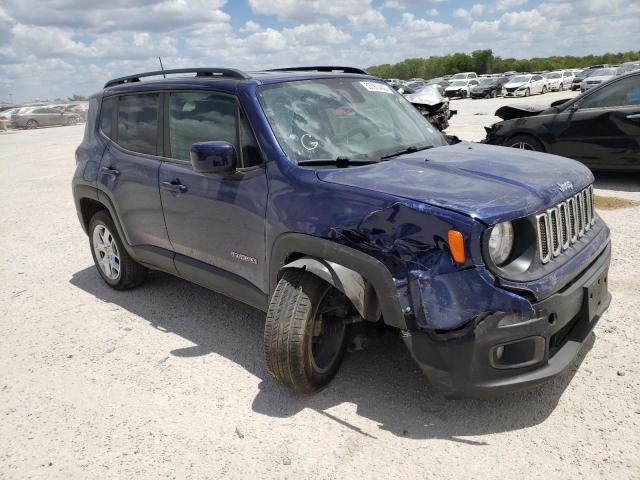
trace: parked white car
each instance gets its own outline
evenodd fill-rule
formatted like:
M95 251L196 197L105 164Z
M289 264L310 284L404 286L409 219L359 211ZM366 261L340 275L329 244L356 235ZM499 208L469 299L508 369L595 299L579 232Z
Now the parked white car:
M548 73L544 75L547 81L547 86L550 91L563 91L570 88L572 83L575 76L573 72L569 70L561 70Z
M446 87L444 92L446 97L451 98L469 98L471 91L471 87L476 86L480 83L475 79L464 79L462 80L451 80L448 86Z
M502 92L504 97L519 97L523 96L526 97L533 94L545 94L548 90L548 84L546 79L542 75L534 74L527 74L525 75L519 75L512 78L508 83L503 86Z
M581 92L584 92L600 84L608 81L614 78L622 73L622 69L615 67L610 67L606 68L599 69L589 75L589 77L585 78L580 85Z
M449 81L466 80L477 79L478 75L474 72L462 72L452 76L449 80Z

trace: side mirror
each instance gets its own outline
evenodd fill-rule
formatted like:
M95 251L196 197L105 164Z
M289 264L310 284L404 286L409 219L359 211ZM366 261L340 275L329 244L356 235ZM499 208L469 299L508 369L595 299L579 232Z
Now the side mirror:
M228 142L212 141L210 142L200 142L192 144L190 150L190 157L193 170L198 173L231 173L236 170L237 156L235 146Z

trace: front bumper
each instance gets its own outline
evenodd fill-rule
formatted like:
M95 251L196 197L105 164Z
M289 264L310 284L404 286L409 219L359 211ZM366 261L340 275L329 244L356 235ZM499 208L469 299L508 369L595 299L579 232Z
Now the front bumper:
M526 90L517 90L512 92L506 91L504 94L505 97L518 97L525 96L526 92Z
M449 397L481 397L518 390L548 381L561 373L571 366L601 316L609 306L611 298L608 288L608 271L612 247L608 245L596 260L571 283L558 292L533 305L535 313L531 318L497 312L488 312L470 329L456 338L443 339L442 335L429 332L405 332L403 338L413 357L432 383Z

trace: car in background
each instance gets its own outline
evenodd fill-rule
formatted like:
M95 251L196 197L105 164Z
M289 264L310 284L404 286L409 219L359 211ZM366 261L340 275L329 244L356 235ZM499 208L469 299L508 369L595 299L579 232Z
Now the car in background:
M53 107L45 106L39 106L20 109L12 114L11 122L14 128L20 128L33 129L45 126L66 125L73 125L78 123L81 117L75 113L67 113Z
M449 85L450 77L448 79L447 76L442 76L444 77L439 77L431 79L427 81L427 85L438 85L443 89L445 88Z
M632 62L627 62L623 63L620 67L623 73L629 73L635 71L640 70L640 61L634 61Z
M509 77L502 76L495 78L493 77L480 79L478 85L471 87L470 92L472 98L495 98L502 93L502 87L509 81Z
M575 76L573 72L569 70L561 70L548 73L544 75L547 81L549 91L563 91L571 87L573 80Z
M449 99L443 95L442 88L437 84L432 85L428 85L416 92L412 93L405 93L405 98L416 107L421 114L433 125L441 131L445 130L449 125L449 119L458 112L450 110Z
M449 84L444 91L446 97L451 98L468 98L471 93L471 88L478 85L478 80L474 79L466 79L458 80L452 79Z
M595 70L584 69L574 74L574 78L571 85L570 89L573 91L578 90L580 89L580 85L584 79L591 75Z
M519 75L511 78L508 83L504 84L502 91L503 96L508 97L527 97L533 94L544 94L548 91L547 80L542 75L534 74L527 74L525 75Z
M626 171L640 172L640 71L615 78L605 84L601 84L573 99L553 103L550 108L536 111L530 108L502 107L496 111L496 116L509 119L487 128L485 143L549 153L578 160L593 170Z
M589 89L606 82L616 77L617 76L621 75L622 71L620 68L609 67L607 68L597 69L593 71L590 75L581 82L580 87L581 92L585 92Z
M478 79L478 75L474 72L462 72L454 75L449 79L448 79L450 82L458 80L465 80Z

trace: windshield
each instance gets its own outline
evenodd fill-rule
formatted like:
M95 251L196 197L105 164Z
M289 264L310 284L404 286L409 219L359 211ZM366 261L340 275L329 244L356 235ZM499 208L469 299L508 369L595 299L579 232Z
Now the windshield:
M479 83L480 86L490 86L496 83L498 81L494 79L485 78L480 80Z
M522 76L517 76L513 78L508 82L510 83L524 83L529 82L529 81L531 77L526 75Z
M616 72L612 69L599 69L597 70L596 70L591 74L588 76L595 76L593 77L604 76L614 76Z
M466 79L467 78L467 74L465 73L458 73L460 74L456 74L451 77L452 80L462 79Z
M552 79L557 78L561 78L562 76L562 74L560 73L550 73L545 75L546 77L547 78Z
M382 157L410 147L421 148L447 145L444 137L401 95L382 82L345 77L341 78L302 80L263 86L259 88L258 97L278 141L289 158L297 162L308 160L332 160L342 157L358 159L378 160Z
M468 82L465 80L462 81L458 80L459 81L454 81L449 84L450 87L457 87L466 86Z

